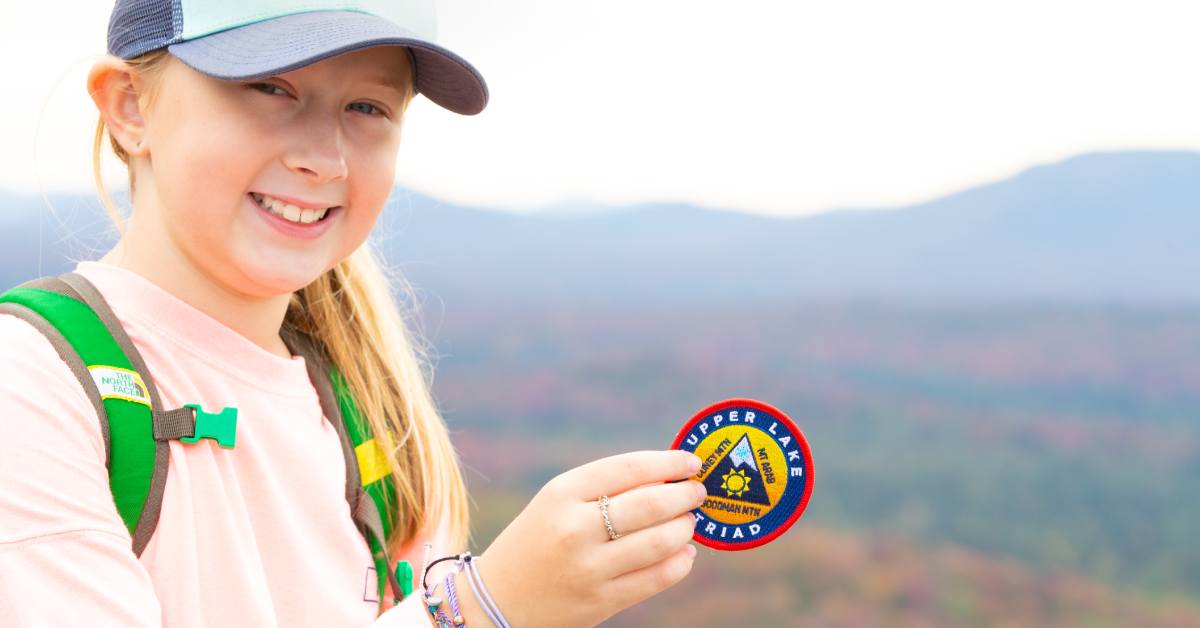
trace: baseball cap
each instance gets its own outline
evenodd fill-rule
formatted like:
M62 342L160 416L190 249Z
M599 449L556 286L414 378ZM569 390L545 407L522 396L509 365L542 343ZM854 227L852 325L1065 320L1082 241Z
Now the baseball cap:
M468 116L481 112L488 102L488 89L482 76L470 63L436 42L436 12L433 0L148 0L117 0L110 18L108 33L108 53L127 60L164 47L188 66L210 77L229 80L251 80L287 72L336 55L374 46L397 45L408 47L413 61L416 91L448 110Z

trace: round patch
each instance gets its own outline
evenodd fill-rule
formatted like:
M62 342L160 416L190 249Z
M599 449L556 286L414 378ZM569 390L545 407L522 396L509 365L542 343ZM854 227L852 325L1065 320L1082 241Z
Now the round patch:
M781 535L801 516L809 501L813 486L813 463L808 443L794 422L781 411L765 403L750 399L728 399L700 410L686 423L673 442L672 448L692 452L702 459L701 471L692 478L706 485L708 497L700 508L692 512L698 521L693 539L711 548L732 551L749 549L768 543Z

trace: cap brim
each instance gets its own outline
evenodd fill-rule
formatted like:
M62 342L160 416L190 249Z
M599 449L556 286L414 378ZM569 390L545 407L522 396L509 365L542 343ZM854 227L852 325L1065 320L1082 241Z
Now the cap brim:
M483 110L488 102L488 91L484 79L472 65L454 53L385 19L369 14L350 11L314 11L275 18L215 33L188 41L169 45L169 52L194 69L213 78L232 80L250 80L287 72L327 58L353 51L381 45L398 45L410 48L415 63L416 91L442 107L459 114L474 115Z

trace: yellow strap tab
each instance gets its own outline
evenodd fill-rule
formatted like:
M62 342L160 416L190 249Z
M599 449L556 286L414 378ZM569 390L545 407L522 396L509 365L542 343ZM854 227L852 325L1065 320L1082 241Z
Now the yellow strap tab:
M362 483L364 487L390 474L391 470L385 453L374 438L362 443L355 448L356 456Z

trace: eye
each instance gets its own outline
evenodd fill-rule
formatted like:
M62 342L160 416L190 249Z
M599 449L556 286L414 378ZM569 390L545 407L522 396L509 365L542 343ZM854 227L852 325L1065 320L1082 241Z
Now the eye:
M385 115L384 111L376 105L365 102L355 102L347 106L347 109L370 115Z
M288 93L283 89L276 85L268 83L252 83L248 85L248 87L270 95L288 95Z

